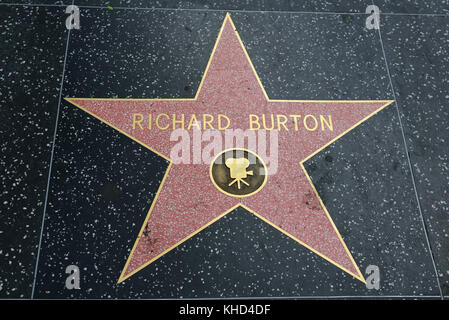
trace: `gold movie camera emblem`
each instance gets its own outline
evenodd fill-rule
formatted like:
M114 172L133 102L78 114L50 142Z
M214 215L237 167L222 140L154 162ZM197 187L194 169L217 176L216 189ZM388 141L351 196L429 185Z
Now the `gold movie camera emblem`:
M265 164L259 156L253 152L245 149L239 149L236 148L223 151L216 156L210 167L210 176L211 180L217 189L230 196L237 197L246 197L257 193L265 184L267 180L267 169Z

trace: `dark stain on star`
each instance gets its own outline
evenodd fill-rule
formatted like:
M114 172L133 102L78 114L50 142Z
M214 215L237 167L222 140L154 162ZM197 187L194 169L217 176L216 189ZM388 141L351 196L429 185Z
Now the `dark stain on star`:
M142 231L142 236L144 237L149 248L155 247L154 246L158 240L157 238L152 239L150 236L151 231L148 227L148 225L146 225L143 232ZM154 252L152 251L154 250L150 249L151 252Z
M321 210L321 207L316 197L313 192L309 190L309 191L306 192L303 197L303 201L304 203L307 207L308 208L312 210Z

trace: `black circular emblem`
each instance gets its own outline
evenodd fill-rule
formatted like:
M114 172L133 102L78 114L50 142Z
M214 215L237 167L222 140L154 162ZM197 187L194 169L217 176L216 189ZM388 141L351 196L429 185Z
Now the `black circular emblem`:
M236 148L223 151L216 156L210 167L210 178L214 185L222 192L230 196L237 197L246 197L254 194L263 188L267 180L267 169L265 164L259 156L253 152L245 149L239 149Z

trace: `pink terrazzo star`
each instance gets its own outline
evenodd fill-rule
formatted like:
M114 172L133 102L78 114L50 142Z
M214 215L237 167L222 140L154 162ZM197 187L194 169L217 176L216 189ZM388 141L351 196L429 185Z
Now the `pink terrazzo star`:
M267 96L228 14L225 19L197 94L194 99L99 99L71 98L65 99L162 156L170 161L170 150L177 141L170 141L171 128L163 131L153 126L149 131L147 121L142 123L144 129L133 127L133 114L153 114L181 115L224 114L232 120L229 128L249 129L249 114L283 114L287 115L328 114L332 116L332 130L319 130L309 131L302 127L295 130L291 118L288 124L290 130L279 130L279 162L276 174L269 175L265 186L256 194L243 198L237 198L220 192L211 182L208 164L175 164L171 162L120 277L118 282L123 281L240 205L290 237L361 281L365 281L356 264L310 180L302 164L306 160L393 101L308 101L270 100ZM168 119L160 118L161 127L172 124Z

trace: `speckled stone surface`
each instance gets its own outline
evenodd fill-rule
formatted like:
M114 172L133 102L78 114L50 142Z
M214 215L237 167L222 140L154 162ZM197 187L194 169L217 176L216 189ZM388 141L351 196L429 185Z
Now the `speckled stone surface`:
M437 265L443 293L449 296L449 165L449 111L448 107L449 91L449 17L429 17L424 16L409 18L399 17L395 19L389 17L384 20L385 27L382 31L386 54L390 69L398 104L403 122L418 192L423 214L426 222L432 247Z
M336 212L334 220L344 239L348 239L350 252L360 252L353 257L359 261L360 267L364 271L369 264L378 266L383 276L381 291L391 293L407 292L411 295L418 295L422 292L428 295L439 295L438 288L432 263L425 240L425 236L414 196L414 191L403 145L397 116L393 107L383 111L345 136L309 161L306 166L321 197L330 212Z
M62 72L67 32L59 20L64 18L63 14L53 8L30 8L19 6L5 6L0 9L0 40L2 44L0 52L0 99L1 111L0 132L2 137L0 144L0 266L0 298L18 298L30 296L42 219L52 140Z
M449 4L448 0L431 0L427 1L413 0L404 0L400 1L388 0L376 0L372 1L354 0L347 1L341 0L324 1L314 0L299 1L285 0L223 0L219 1L191 0L186 1L182 0L75 0L75 5L82 6L91 6L119 8L147 8L176 9L224 10L251 11L258 11L309 12L363 13L365 13L366 7L373 3L378 6L382 13L425 14L449 14ZM68 5L72 4L72 0L0 0L0 3L34 4L55 5Z
M270 0L264 1L256 0L236 1L238 0L215 1L193 0L186 1L176 0L162 0L158 1L132 0L76 0L76 5L86 5L126 7L153 8L201 9L226 10L263 11L283 11L287 12L291 11L312 12L334 12L341 13L345 12L364 13L367 6L372 4L373 1L352 0L348 1L335 0L329 1L308 0L304 1L278 0ZM446 0L432 0L428 1L412 0L395 1L393 0L375 0L374 4L378 6L382 13L399 13L414 14L418 13L433 14L449 14L449 2Z
M333 15L285 14L267 13L263 14L233 13L233 18L249 54L265 88L269 97L273 99L348 100L363 100L390 99L391 95L385 89L389 85L381 48L378 44L378 35L363 28L365 17L360 15Z
M105 298L120 288L115 285L117 280L115 272L123 266L157 189L167 166L166 161L134 142L129 143L128 138L93 119L86 118L85 113L64 102L61 116L54 164L54 168L40 259L36 290L36 297L51 297L78 294L61 288L61 283L65 283L65 267L73 264L78 266L86 286L82 293L92 297ZM112 293L100 288L111 287Z
M93 1L87 0L77 0L76 5L89 5L125 7L153 8L184 9L198 9L252 11L283 11L287 12L294 11L318 12L316 11L331 12L365 12L366 6L370 4L359 0L351 0L345 1L341 0L325 1L310 0L302 1L280 0L243 0L245 1L231 0L208 1L202 0L190 0L186 1L182 0L152 0L148 1L142 0L97 0Z
M242 208L236 209L119 285L117 280L151 204L168 164L165 160L66 101L62 100L49 195L34 298L141 298L228 297L425 296L438 298L440 294L415 195L395 106L385 109L306 162L305 166L345 242L364 275L367 265L380 266L380 290L368 290L365 285ZM150 98L190 98L195 95L224 16L224 11L116 10L82 8L81 29L71 31L62 97ZM365 30L365 15L270 13L232 13L233 19L270 99L393 99L378 32ZM446 95L447 18L392 16L382 21L382 35L405 130L422 207L443 288L447 292L447 207L443 202L448 193L440 175L447 169L444 149L438 147L446 137L447 123L444 118ZM9 237L0 238L11 248L26 247L24 255L9 255L10 267L0 269L1 297L30 297L42 216L52 137L65 45L64 12L57 8L30 10L21 6L4 6L0 12L18 21L35 10L33 17L44 16L44 39L30 33L22 38L45 51L39 60L50 61L43 85L31 85L37 103L51 106L45 114L35 112L33 108L18 113L27 125L39 119L39 126L31 126L42 150L32 159L14 146L31 137L9 135L5 147L16 159L39 162L29 173L37 178L17 190L9 176L2 174L1 181L11 193L0 204L26 193L34 215L15 215L23 201L7 208ZM81 269L81 290L65 290L66 267L74 263ZM437 132L423 129L422 123L437 123ZM423 104L440 112L439 117L423 108ZM22 72L19 59L11 67ZM351 5L342 11L363 11ZM9 132L20 132L2 124ZM332 10L321 4L320 11ZM27 86L12 86L16 91ZM17 74L17 83L25 77ZM32 79L42 79L39 72Z
M72 0L0 0L0 4L20 4L27 5L25 4L40 5L68 5L72 4ZM64 12L66 8L61 8L62 12Z
M374 4L378 6L382 13L393 13L416 14L449 14L449 0L431 0L427 1L411 0L404 0L400 1L390 0L373 0Z

